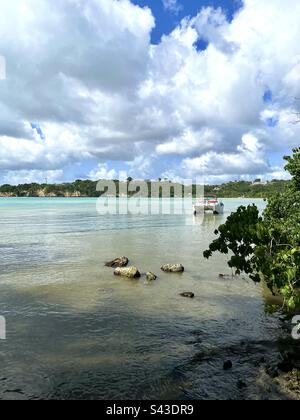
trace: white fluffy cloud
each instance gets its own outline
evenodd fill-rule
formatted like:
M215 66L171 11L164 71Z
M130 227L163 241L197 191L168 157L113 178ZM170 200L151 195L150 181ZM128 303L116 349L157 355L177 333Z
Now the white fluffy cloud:
M199 153L211 149L216 149L221 146L222 139L222 135L217 130L207 127L205 127L198 131L190 129L187 129L181 134L177 137L173 138L170 142L166 142L158 145L156 148L156 152L160 155L174 154L183 155L187 155L195 153Z
M159 45L151 45L151 34L155 21L150 9L134 5L128 0L61 0L55 3L48 0L0 0L0 54L6 58L6 80L0 80L0 182L24 171L32 171L33 177L50 170L61 179L61 172L68 166L91 161L99 162L99 167L86 176L97 177L115 175L114 168L107 165L105 161L121 161L128 170L138 176L157 176L166 171L173 171L175 175L192 177L205 169L208 176L224 179L269 174L280 174L282 169L272 164L272 152L285 154L291 147L299 145L300 127L291 124L295 96L300 96L300 0L244 0L243 6L230 23L221 9L204 8L194 17L184 19L172 33L163 37ZM30 126L30 122L39 123L45 136L44 141ZM206 50L199 50L200 40L207 43ZM180 162L166 164L172 155ZM168 1L169 8L180 3ZM269 101L263 99L265 92L269 92Z
M117 178L117 172L113 169L109 170L107 164L99 164L98 166L91 171L90 170L89 177L92 180L112 180Z
M252 175L268 172L270 168L264 157L264 149L257 138L252 134L245 134L242 139L242 143L234 153L217 153L213 151L210 151L197 158L192 159L188 158L183 161L183 166L186 172L191 177L195 174L204 176L208 175L221 176L225 174L227 175L246 174L254 174Z
M44 171L34 170L21 170L17 171L8 171L4 174L3 179L3 183L13 185L31 183L43 183L50 182L48 183L56 182L63 179L63 171L61 170Z

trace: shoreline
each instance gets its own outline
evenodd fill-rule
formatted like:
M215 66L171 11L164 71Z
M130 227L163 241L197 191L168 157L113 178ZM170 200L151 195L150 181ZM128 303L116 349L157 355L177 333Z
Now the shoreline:
M64 198L69 199L88 199L86 198L97 199L101 197L99 196L66 196L14 196L10 195L8 196L4 195L0 195L0 199L17 199L15 198L22 199L26 199L30 198L39 199L60 199ZM268 200L268 197L256 197L254 196L250 197L245 197L235 196L233 197L219 197L219 199L224 200L232 199L241 200L248 200L246 199L253 200ZM130 196L125 197L119 196L115 196L117 197L107 197L110 198L130 198ZM196 196L192 196L194 197L183 197L183 199L187 199L190 198L195 199L199 198ZM153 199L151 198L157 199L158 197L141 197L144 198ZM172 199L179 199L182 197L169 197ZM161 199L164 197L159 197Z
M256 182L236 181L216 185L210 184L190 184L186 185L168 180L157 180L159 181L143 180L138 181L128 178L127 182L116 180L110 181L102 180L103 184L99 190L98 186L98 182L89 180L79 180L71 182L56 184L40 184L36 183L13 185L6 184L0 186L0 198L96 198L109 191L114 197L121 198L128 195L130 196L141 193L141 182L143 185L142 196L150 198L154 195L157 197L162 196L168 196L172 198L192 197L195 199L203 195L212 195L220 198L245 199L267 199L273 196L283 193L289 185L289 181L279 180L280 181ZM113 182L113 189L107 191L107 186L111 184Z

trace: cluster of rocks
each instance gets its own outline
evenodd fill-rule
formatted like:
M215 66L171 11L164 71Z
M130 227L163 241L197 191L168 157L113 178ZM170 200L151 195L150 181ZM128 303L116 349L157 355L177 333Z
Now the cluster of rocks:
M114 275L117 276L133 279L139 279L142 275L140 271L139 271L137 267L133 266L128 267L129 262L128 258L123 256L115 259L111 261L105 263L106 267L114 268ZM166 273L182 273L186 270L182 264L166 264L161 267L161 270ZM151 272L146 272L146 278L148 282L151 282L157 280L157 275ZM184 292L179 295L186 298L193 298L195 297L194 293L190 292Z

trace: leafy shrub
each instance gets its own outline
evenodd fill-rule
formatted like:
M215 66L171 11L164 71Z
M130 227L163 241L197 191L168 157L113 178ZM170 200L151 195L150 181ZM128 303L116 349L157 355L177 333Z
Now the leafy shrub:
M292 176L292 181L283 193L275 196L269 200L267 207L262 216L255 204L247 207L242 206L234 213L229 216L225 224L221 225L215 233L219 236L204 253L205 258L210 258L214 252L220 252L224 254L232 253L228 265L238 273L245 272L255 283L264 280L273 294L279 294L283 297L285 308L293 310L300 306L300 185L300 148L293 149L293 155L284 157L288 163L285 168Z

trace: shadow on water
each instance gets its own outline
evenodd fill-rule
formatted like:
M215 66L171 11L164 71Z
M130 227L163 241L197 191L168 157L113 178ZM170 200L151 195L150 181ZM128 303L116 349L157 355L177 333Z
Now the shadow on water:
M274 316L263 315L259 325L249 325L238 312L234 318L225 316L221 319L203 319L198 329L187 314L179 320L176 315L142 314L129 308L114 305L114 314L110 314L110 300L89 312L71 312L67 306L46 304L27 293L21 293L11 289L9 304L1 302L2 313L9 314L8 341L0 343L0 395L2 399L151 399L267 399L271 398L286 399L286 395L275 389L263 379L262 368L265 358L278 359L278 342L280 321ZM232 295L230 301L240 300L246 307L256 304L255 300ZM224 372L222 363L230 358L234 368ZM224 305L222 298L217 305ZM265 333L266 339L261 338Z

